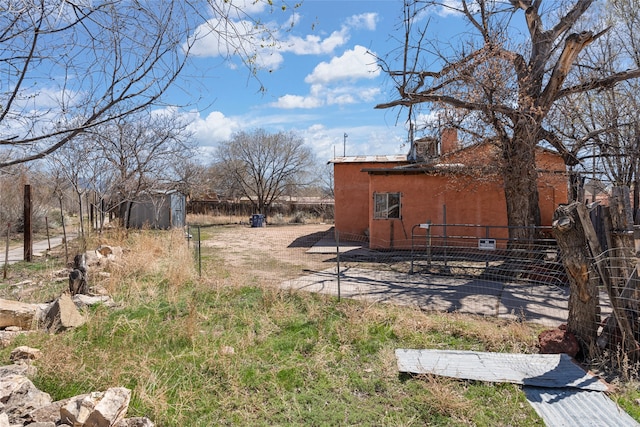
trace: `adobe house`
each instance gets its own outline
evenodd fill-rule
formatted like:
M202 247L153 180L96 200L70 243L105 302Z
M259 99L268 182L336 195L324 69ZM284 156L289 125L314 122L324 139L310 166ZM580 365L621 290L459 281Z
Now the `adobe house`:
M428 222L435 224L476 224L486 226L507 226L506 205L502 179L496 166L499 156L497 148L488 142L460 148L455 129L444 129L440 141L431 138L415 141L408 155L339 157L331 161L334 165L335 227L344 241L368 236L370 248L391 248L410 247L413 226ZM559 204L567 203L568 189L565 165L560 155L549 150L539 148L536 153L539 178L538 184L542 225L551 225L553 213Z

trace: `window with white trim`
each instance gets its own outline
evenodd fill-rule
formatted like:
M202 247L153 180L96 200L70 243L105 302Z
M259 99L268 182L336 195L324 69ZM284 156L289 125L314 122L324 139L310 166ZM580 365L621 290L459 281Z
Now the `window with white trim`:
M374 193L374 219L397 219L401 218L401 193Z

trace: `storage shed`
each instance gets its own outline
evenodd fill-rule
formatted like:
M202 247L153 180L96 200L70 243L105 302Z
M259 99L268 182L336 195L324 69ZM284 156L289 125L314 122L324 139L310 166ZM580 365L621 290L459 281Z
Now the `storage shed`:
M174 227L183 227L186 223L186 196L175 189L168 191L161 191L147 192L140 195L133 203L131 210L129 221L130 227L137 228L148 227L156 229L168 229Z

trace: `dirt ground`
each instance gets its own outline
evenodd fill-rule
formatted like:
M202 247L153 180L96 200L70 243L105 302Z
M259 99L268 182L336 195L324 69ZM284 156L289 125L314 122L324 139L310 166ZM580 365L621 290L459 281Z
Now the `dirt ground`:
M219 259L229 268L240 269L254 274L264 279L273 280L283 280L331 267L336 255L330 254L312 254L306 253L312 246L324 237L332 234L332 225L326 224L307 224L299 225L271 226L254 228L247 226L219 226L202 229L203 239L201 243L203 258L210 254L214 260Z

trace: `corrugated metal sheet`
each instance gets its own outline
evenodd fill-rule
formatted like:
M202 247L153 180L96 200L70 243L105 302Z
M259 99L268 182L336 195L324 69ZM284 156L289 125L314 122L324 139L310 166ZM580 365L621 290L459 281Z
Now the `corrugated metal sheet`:
M600 391L607 391L607 385L575 364L570 357L565 354L517 354L446 350L419 350L397 349L396 354L398 368L401 372L418 373L426 373L443 376L490 382L507 382L518 384L545 387L569 387Z
M509 354L447 350L418 350L396 349L398 367L401 372L418 373L425 373L456 378L492 382L509 382L523 385L523 390L529 402L548 427L598 427L609 426L636 427L640 425L605 394L606 384L576 365L568 355Z
M532 387L524 387L524 391L529 402L548 427L558 427L562 426L573 427L579 426L584 427L602 427L606 426L617 427L638 427L638 423L602 392L587 391L574 389L551 389Z

